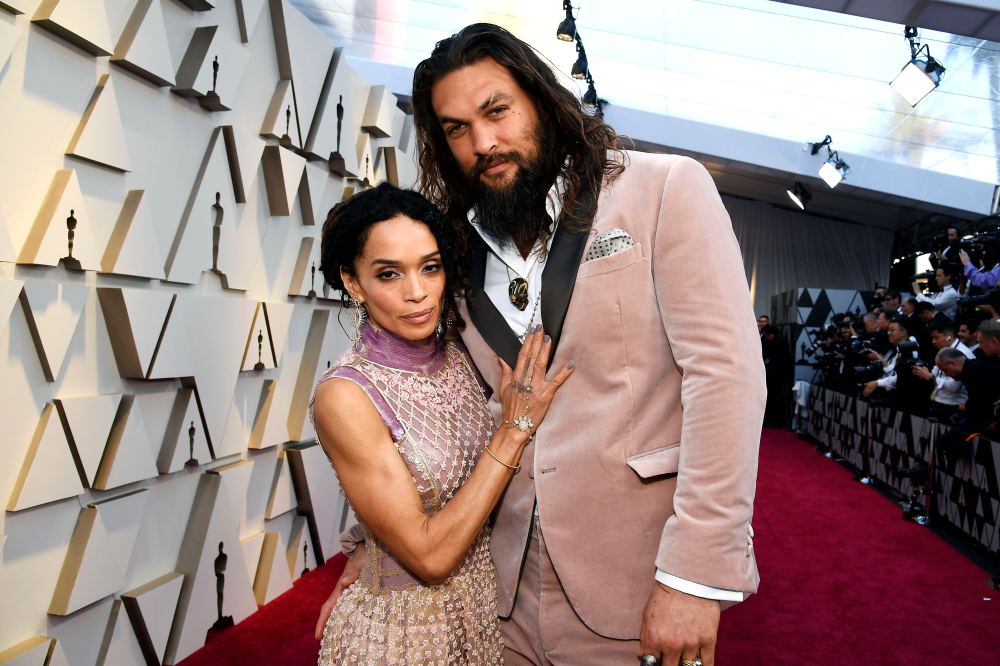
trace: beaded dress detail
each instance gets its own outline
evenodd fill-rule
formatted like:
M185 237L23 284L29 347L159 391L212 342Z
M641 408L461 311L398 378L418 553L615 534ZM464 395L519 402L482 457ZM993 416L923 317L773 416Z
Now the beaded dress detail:
M489 550L489 527L484 527L455 571L440 585L428 585L400 565L365 525L358 526L366 547L361 577L341 595L326 626L319 655L319 666L348 664L454 666L503 664L502 645L496 606L495 571ZM364 390L382 417L399 454L406 463L427 515L440 511L465 482L493 432L493 422L479 380L464 350L452 343L440 344L434 338L414 343L367 324L358 343L319 379L319 383L335 377L352 381Z

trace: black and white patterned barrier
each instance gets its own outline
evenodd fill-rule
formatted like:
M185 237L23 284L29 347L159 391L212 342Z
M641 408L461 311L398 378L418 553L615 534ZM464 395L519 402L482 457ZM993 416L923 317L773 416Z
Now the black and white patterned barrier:
M803 424L805 432L849 462L863 474L878 479L904 498L909 498L914 489L911 479L898 473L899 468L911 468L919 462L927 464L932 471L934 502L939 519L949 522L992 552L1000 552L1000 443L984 439L975 440L970 457L958 462L952 471L931 458L939 430L946 433L946 427L897 409L872 405L865 401L814 385L810 389L808 401L809 417Z
M949 471L945 466L938 466L934 471L934 489L937 511L942 517L973 538L991 552L1000 552L1000 461L1000 442L979 438L974 440L971 455L966 459L958 461L953 470Z

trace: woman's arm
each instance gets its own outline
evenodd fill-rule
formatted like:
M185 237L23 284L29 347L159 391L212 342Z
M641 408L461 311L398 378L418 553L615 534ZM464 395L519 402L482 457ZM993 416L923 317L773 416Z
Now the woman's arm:
M342 488L359 518L405 567L430 584L442 583L460 563L504 491L514 471L494 458L516 467L523 449L534 428L525 432L511 426L511 420L523 414L527 400L529 415L536 428L544 416L555 392L573 371L565 367L548 383L543 375L552 344L539 332L531 334L522 347L517 366L513 371L501 361L504 377L501 389L506 427L500 427L489 444L490 454L483 455L464 484L444 508L433 516L426 515L408 469L395 447L381 417L363 390L353 382L334 378L317 388L314 417L320 442L336 469ZM530 393L522 390L527 383L532 386Z

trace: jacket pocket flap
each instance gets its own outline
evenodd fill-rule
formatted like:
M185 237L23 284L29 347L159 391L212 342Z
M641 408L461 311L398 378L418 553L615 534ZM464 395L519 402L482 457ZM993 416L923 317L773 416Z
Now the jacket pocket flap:
M634 472L644 479L661 475L677 473L679 465L679 444L673 444L651 451L642 453L631 457L626 460L627 465L632 468Z

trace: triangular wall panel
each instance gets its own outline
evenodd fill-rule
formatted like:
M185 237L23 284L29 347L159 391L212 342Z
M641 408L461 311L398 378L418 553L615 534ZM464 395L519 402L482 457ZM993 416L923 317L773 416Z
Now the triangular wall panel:
M272 341L264 310L264 304L258 303L246 342L241 371L249 371L271 369L275 367L272 350Z
M106 635L97 662L98 666L142 666L146 662L138 639L128 621L127 616L120 599L116 599L113 603Z
M262 549L264 545L265 537L265 532L259 532L241 539L241 546L249 580L254 581L257 574Z
M58 283L35 281L28 281L24 285L21 295L21 301L42 369L48 381L54 381L62 369L67 351L75 333L88 298L89 287L73 283Z
M176 568L185 575L174 623L169 636L164 663L176 663L204 645L208 631L218 620L216 570L223 567L226 576L221 616L237 624L257 609L251 582L247 574L238 532L240 518L237 509L228 503L227 475L209 471L201 477Z
M111 287L98 287L98 296L121 377L136 379L146 379L150 369L171 310L175 295L169 292Z
M264 538L254 582L254 591L256 600L259 605L268 603L292 587L292 581L287 562L287 548L280 532L264 532Z
M171 247L166 256L165 269L168 281L194 284L200 281L202 272L211 270L224 254L223 245L232 242L236 232L237 204L231 161L233 157L228 152L223 130L220 126L213 134L198 173Z
M157 469L155 464L151 445L139 405L131 395L125 395L123 399L108 440L94 484L94 489L105 490L157 476Z
M0 280L0 335L4 332L10 319L11 312L18 301L24 284L23 280Z
M275 474L266 510L265 517L269 520L296 508L296 499L290 471L285 453L283 450L278 457L275 469Z
M129 70L160 87L172 86L175 69L172 59L160 0L139 0L117 45L111 62Z
M178 390L157 461L157 468L162 473L170 473L178 471L187 466L197 466L211 461L212 457L202 418L193 389L183 388Z
M173 622L178 599L183 581L183 577L180 573L171 572L139 587L123 593L122 599L134 630L148 663L162 664L170 628Z
M85 3L78 0L43 0L32 21L91 54L95 56L106 56L111 55L113 47L106 9L102 0L95 7L93 2Z
M82 509L67 551L48 613L56 615L67 615L120 590L125 577L149 494L145 488L127 494L92 503Z
M117 100L111 75L106 73L100 80L88 106L85 111L65 153L123 173L131 170L131 163L119 106Z
M165 277L163 270L164 259L155 230L153 216L144 190L132 190L127 195L101 261L101 272L123 275L161 279Z
M82 494L84 490L63 429L54 407L50 402L44 409L24 460L7 507L7 511L16 511Z
M274 145L269 145L264 148L263 160L264 175L270 214L274 216L290 216L297 194L299 184L305 164L305 159L291 151Z
M84 484L88 487L93 486L122 398L122 394L110 394L83 397L58 399L54 401L63 425L66 430L78 465L82 468Z
M262 449L277 443L273 442L264 443L267 427L267 421L271 413L271 408L273 404L277 380L268 379L263 382L261 389L261 396L254 417L247 443L247 449Z
M295 101L290 80L278 80L268 108L265 114L260 133L264 137L280 141L286 133L291 146L301 146L295 120L298 116L295 105Z
M48 666L48 658L55 639L48 637L34 636L1 651L0 652L0 663L4 666Z
M272 350L275 366L279 365L286 346L289 331L294 310L294 304L283 302L268 302L263 304L264 312L272 346Z
M336 553L342 512L345 499L330 470L328 459L320 446L314 442L307 444L297 444L286 448L285 452L289 463L298 504L298 511L307 518L312 544L317 562L321 564Z
M56 266L62 258L68 255L68 229L70 217L75 220L73 258L77 259L84 270L98 270L100 255L93 234L93 220L88 213L75 170L59 170L55 175L37 216L17 258L18 263Z

